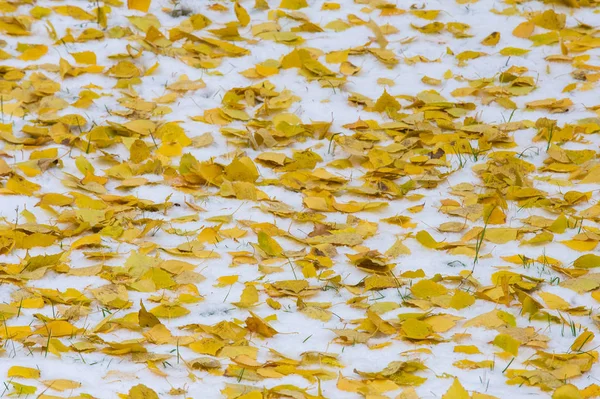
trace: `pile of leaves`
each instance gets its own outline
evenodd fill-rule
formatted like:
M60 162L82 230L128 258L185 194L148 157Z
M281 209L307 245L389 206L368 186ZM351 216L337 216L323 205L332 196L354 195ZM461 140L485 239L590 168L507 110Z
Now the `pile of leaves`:
M596 0L493 1L461 0L412 4L382 0L213 0L209 1L111 0L0 0L0 355L1 397L72 398L224 397L230 399L420 398L487 399L529 394L560 399L599 398L597 331L600 321L600 254L600 166L599 159L600 107L596 94L600 77L600 2Z

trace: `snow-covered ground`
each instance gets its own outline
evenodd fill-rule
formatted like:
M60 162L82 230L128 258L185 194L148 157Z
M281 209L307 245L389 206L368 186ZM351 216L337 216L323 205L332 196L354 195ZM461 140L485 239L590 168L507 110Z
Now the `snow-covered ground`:
M0 218L0 397L73 398L402 398L588 398L600 396L597 342L600 258L596 249L600 236L599 172L600 3L595 0L514 1L258 0L225 1L183 0L0 0Z

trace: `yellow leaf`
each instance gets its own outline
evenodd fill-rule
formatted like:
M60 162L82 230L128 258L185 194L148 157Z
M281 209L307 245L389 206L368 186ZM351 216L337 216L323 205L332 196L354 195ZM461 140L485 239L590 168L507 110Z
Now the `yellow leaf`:
M497 397L490 395L477 392L473 392L471 399L501 399ZM482 367L485 368L493 368L494 363L493 361L486 361L490 363L492 363L490 365ZM480 363L482 363L487 362L485 361L484 361Z
M300 310L302 313L313 319L320 320L324 322L326 322L330 320L332 316L331 312L325 309L320 308L315 306L306 306Z
M530 52L530 50L512 47L507 47L502 49L501 49L499 53L504 56L521 56L526 54Z
M434 86L438 86L442 84L442 81L439 79L434 78L427 76L423 76L421 80L423 83Z
M228 276L224 276L218 277L217 282L218 280L218 284L215 285L218 287L224 287L229 286L234 284L238 281L239 277L238 275L232 275Z
M515 317L509 313L497 310L482 314L471 319L464 323L464 327L479 326L483 326L487 328L497 328L501 326L516 326Z
M565 310L571 308L570 304L561 297L547 292L539 292L539 296L543 299L546 305L549 309L558 310Z
M127 0L127 3L128 9L137 10L143 12L148 12L151 2L151 0Z
M28 249L36 247L47 247L55 243L57 239L57 237L49 234L35 233L25 237L22 241L18 246L24 249Z
M279 8L289 9L293 10L297 10L303 8L308 7L308 3L304 0L282 0L279 6Z
M34 386L30 386L17 383L17 382L12 381L9 383L13 386L14 392L10 393L10 395L19 396L24 395L28 396L34 394L37 390L38 389Z
M535 28L535 24L531 21L527 21L520 24L513 30L512 34L517 37L522 38L529 38L533 33Z
M423 299L427 299L438 296L447 294L448 291L446 287L440 284L430 280L421 280L411 286L411 292L418 298Z
M499 347L505 351L513 355L513 356L517 356L518 352L521 342L511 336L507 334L499 334L494 338L493 344Z
M79 382L65 379L57 379L53 380L47 380L41 381L49 388L58 391L63 391L77 389L83 385Z
M569 225L567 217L563 214L562 214L547 228L552 232L557 234L561 234L565 232Z
M336 64L340 64L348 60L349 51L333 51L331 52L326 54L325 59L327 63ZM300 68L301 64L297 66Z
M128 395L127 399L159 399L158 395L155 391L148 387L142 384L138 384L130 389Z
M594 332L588 331L584 331L576 338L571 346L571 350L575 352L581 352L583 347L588 344L592 342L595 336Z
M438 333L446 332L455 326L457 321L462 319L461 317L449 315L450 314L437 314L439 315L434 315L426 318L424 321L431 326L433 332Z
M61 15L69 16L75 19L93 21L96 17L91 14L76 6L67 5L65 6L58 6L53 8L55 12Z
M399 308L400 307L397 303L393 302L377 302L369 307L369 311L373 312L377 314L383 314L388 312Z
M263 251L269 256L278 257L276 256L281 256L283 252L283 248L272 238L268 234L261 230L258 234L258 244L259 248Z
M236 399L262 399L264 398L262 393L259 391L252 391L250 392L236 397Z
M420 399L414 387L410 387L405 389L395 398L398 399Z
M497 103L503 107L507 109L517 109L518 107L514 101L507 97L498 97L496 100Z
M325 11L330 10L337 10L341 8L341 5L338 3L326 2L322 4L321 10Z
M543 231L535 236L529 240L525 241L522 241L521 245L529 244L530 245L534 245L545 244L552 241L554 237L555 236L551 233L546 231Z
M482 40L481 43L482 44L486 46L494 46L499 43L500 37L500 32L492 32L492 33Z
M577 251L584 252L588 252L593 250L598 244L598 242L596 241L566 240L565 241L561 241L561 243L568 247Z
M453 351L456 353L475 354L479 354L481 353L477 346L473 345L458 345L456 346L455 346Z
M575 386L571 384L561 385L558 389L556 389L552 395L552 399L584 399L584 397L579 389Z
M367 24L368 27L372 30L375 35L376 41L381 48L383 49L387 46L388 42L383 33L381 29L374 20L370 20Z
M259 175L258 170L255 165L249 157L242 157L240 158L235 158L230 164L226 166L224 171L226 176L228 180L233 181L243 181L253 183L258 179Z
M258 290L256 289L255 285L247 282L243 291L239 302L234 302L233 304L239 307L246 308L252 307L258 302L259 298Z
M586 254L578 258L574 261L573 266L577 268L584 268L586 269L600 267L600 256L593 254Z
M415 237L419 243L428 248L434 249L438 249L441 245L440 243L436 242L433 238L427 231L423 230L422 230L417 233Z
M470 395L468 393L459 381L459 380L455 378L452 384L446 393L442 397L442 399L470 399Z
M44 307L45 303L43 299L39 297L35 297L33 298L29 298L19 301L19 305L23 308L28 308L32 309L36 308L39 309Z
M403 243L399 238L385 253L385 255L392 259L397 257L401 255L410 255L411 253L410 249L405 245Z
M24 61L30 61L37 60L43 56L48 52L48 47L45 45L24 45L25 49L24 47L22 54L18 58ZM20 51L21 44L20 42L16 49Z
M352 76L360 72L361 68L351 63L346 61L347 62L343 62L340 66L340 72L345 75L348 76Z
M234 5L234 11L238 20L242 26L246 26L248 25L250 21L250 17L244 7L239 4L240 3L236 1Z
M31 182L20 176L16 174L10 177L6 183L6 188L12 192L16 194L20 194L28 196L32 196L34 192L40 190L41 186L35 183Z
M246 318L245 323L246 321L246 327L249 331L258 333L264 337L271 337L278 333L275 329L270 326L261 318L252 312L250 312L251 317Z
M504 244L511 241L516 240L518 231L518 229L514 228L488 228L485 230L484 239L496 244Z
M18 366L13 366L9 368L7 375L9 377L32 378L36 378L34 379L40 378L40 370L38 369L26 367Z
M410 318L402 323L401 328L401 335L407 338L412 339L425 339L429 337L432 332L431 326L427 323L419 320L415 318Z
M85 176L89 174L88 173L93 175L95 170L94 166L84 157L80 156L76 158L75 162L76 166L81 173Z
M384 91L381 96L377 100L373 109L377 112L386 112L389 110L393 111L397 111L401 109L401 106L399 102L385 90Z
M225 346L223 342L217 339L213 338L204 338L189 345L189 348L198 353L210 355L215 356L219 350Z
M160 305L150 310L150 312L157 317L162 318L173 318L182 317L190 313L189 310L179 305L168 306L166 305Z
M145 327L153 327L157 325L161 324L157 317L153 314L147 311L141 299L140 301L140 307L141 307L138 313L138 320L140 327L144 328Z
M268 297L266 301L269 306L274 309L277 310L281 309L282 305L278 302Z
M96 55L94 52L90 51L82 51L84 52L79 52L71 53L71 55L75 60L77 63L84 64L91 64L95 65L97 61Z
M459 65L465 65L466 61L479 58L483 56L487 55L487 53L476 51L468 50L460 53L456 55L456 59L459 61Z
M72 243L71 246L72 249L75 249L86 246L96 246L101 244L101 236L98 234L93 234L81 238Z
M67 114L69 115L60 116L59 121L67 125L81 128L83 126L87 123L85 119L85 118L80 115L76 114Z
M475 303L475 297L465 291L457 290L453 296L450 301L450 307L459 310L470 306Z
M205 16L201 14L195 14L190 17L190 23L191 23L194 30L199 30L203 29L211 24L212 22L210 19Z
M58 320L54 320L46 323L42 326L38 328L37 333L43 336L52 337L57 337L74 336L79 330L78 328L66 321Z
M562 92L565 93L573 91L577 88L577 83L569 83L563 88Z
M548 9L542 13L535 16L532 20L534 24L543 28L551 30L559 30L564 28L566 23L566 15L557 13L552 9Z
M441 10L411 10L410 13L420 18L428 20L435 20L438 16Z
M41 19L51 14L52 10L48 8L38 6L34 6L30 11L30 15L35 18L37 19Z
M440 22L434 22L421 26L417 26L411 23L411 27L423 33L428 34L436 34L441 32L444 28L444 23Z

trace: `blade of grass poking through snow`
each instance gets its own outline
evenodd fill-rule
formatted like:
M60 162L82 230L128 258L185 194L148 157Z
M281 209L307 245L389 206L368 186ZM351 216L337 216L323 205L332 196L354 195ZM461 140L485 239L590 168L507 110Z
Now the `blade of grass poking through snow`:
M475 251L475 254L473 262L473 267L472 271L474 271L475 267L479 260L480 255L480 251L482 247L488 225L489 220L493 212L496 208L496 205L494 205L486 216L484 213L484 225L481 231L477 236Z

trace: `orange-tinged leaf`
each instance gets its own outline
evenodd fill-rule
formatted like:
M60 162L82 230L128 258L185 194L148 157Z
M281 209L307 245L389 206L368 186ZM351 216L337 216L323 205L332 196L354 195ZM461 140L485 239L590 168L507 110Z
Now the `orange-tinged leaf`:
M153 314L147 311L142 301L140 299L140 310L138 313L138 319L140 327L144 328L145 327L153 327L159 324L161 324L157 317Z
M529 38L533 33L535 28L535 24L531 21L527 21L520 24L513 30L512 34L517 37L522 38Z
M252 315L245 320L247 329L252 332L255 332L266 338L272 337L278 333L275 329L270 326L261 318L252 312L249 313Z

